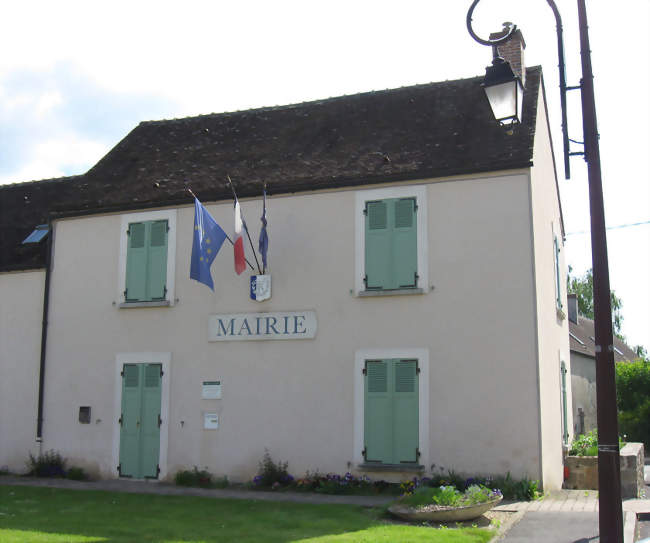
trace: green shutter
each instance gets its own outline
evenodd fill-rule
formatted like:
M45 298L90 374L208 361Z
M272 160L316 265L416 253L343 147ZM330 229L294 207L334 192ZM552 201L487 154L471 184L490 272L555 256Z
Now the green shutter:
M166 295L167 248L167 235L168 225L166 220L156 221L150 223L150 238L147 267L148 297L149 300L164 300Z
M168 241L168 224L166 220L150 221L130 224L128 234L125 301L130 302L164 300L166 296L166 281Z
M416 203L415 198L396 199L393 204L394 214L394 223L392 235L392 242L393 288L417 288L417 238Z
M392 284L391 269L391 232L389 226L389 213L390 207L388 201L370 201L366 203L365 218L365 274L366 290L390 289Z
M159 425L161 402L161 364L145 364L144 369L144 381L142 391L142 419L141 442L141 475L146 478L157 478L160 440L160 429Z
M558 308L562 308L561 290L560 275L560 251L559 244L557 236L555 236L554 239L555 264L556 286L556 304Z
M368 360L366 364L364 415L364 429L365 459L369 462L376 462L391 463L392 455L391 406L391 399L389 379L390 375L390 360Z
M413 463L418 461L417 453L419 445L419 414L417 361L413 360L386 359L366 361L365 372L364 433L365 459L369 462L379 462L387 464Z
M124 364L123 369L121 415L120 446L120 472L122 476L133 477L139 477L140 418L141 390L140 383L141 379L140 372L140 365L134 364Z
M568 430L568 418L566 380L566 376L567 372L565 364L563 360L561 363L561 391L562 401L563 443L568 446L568 439L569 435Z
M418 462L417 453L419 445L419 415L417 361L413 360L393 360L394 383L393 406L393 430L394 452L393 463Z
M367 290L389 290L417 287L417 235L416 202L415 198L401 198L366 202L365 215L365 277Z
M147 223L129 223L127 245L126 285L125 294L125 301L142 301L146 300L147 245L146 237Z

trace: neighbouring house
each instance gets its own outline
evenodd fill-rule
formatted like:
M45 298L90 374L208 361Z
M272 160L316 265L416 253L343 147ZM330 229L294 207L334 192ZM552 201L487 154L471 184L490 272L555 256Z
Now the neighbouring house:
M308 470L363 473L371 477L398 480L449 469L468 474L506 474L540 480L546 490L562 486L564 447L572 432L570 396L562 395L561 368L570 364L562 216L540 66L525 69L526 76L522 123L507 131L494 121L479 77L352 95L287 106L141 123L84 175L0 186L0 464L19 471L28 453L54 449L99 477L170 478L177 470L198 466L240 481L254 476L265 449L298 476ZM232 234L233 203L227 175L234 181L253 241L257 245L264 183L268 186L269 267L272 296L261 303L249 297L251 270L236 276L231 247L226 241L211 267L215 291L189 278L195 210L187 183L225 231ZM246 256L256 268L249 246Z
M596 408L596 379L595 336L594 321L579 314L576 294L567 294L568 307L570 356L571 364L570 383L573 408L574 435L586 434L597 427ZM639 357L624 341L614 335L614 362L634 361Z

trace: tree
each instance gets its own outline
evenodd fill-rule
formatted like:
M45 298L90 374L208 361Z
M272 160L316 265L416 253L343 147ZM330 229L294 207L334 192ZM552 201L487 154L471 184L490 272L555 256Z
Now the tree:
M616 364L616 383L619 429L620 433L624 434L627 441L644 442L646 448L650 448L650 426L648 422L650 418L650 362L646 360L640 360L630 363L621 362Z
M578 305L578 312L587 318L594 319L593 282L593 273L592 269L587 270L583 276L574 278L571 274L571 267L567 276L567 290L569 293L576 294ZM613 332L615 336L624 341L625 337L621 334L621 330L623 318L621 311L623 304L621 299L613 291L610 291L611 301Z

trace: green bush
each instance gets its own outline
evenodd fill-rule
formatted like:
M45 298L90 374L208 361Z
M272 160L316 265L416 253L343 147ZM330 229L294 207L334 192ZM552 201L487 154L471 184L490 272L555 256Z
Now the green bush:
M226 476L215 479L209 471L205 470L199 470L196 466L191 470L184 470L178 471L175 475L175 484L179 486L210 488L226 488L229 484L228 480Z
M569 450L569 455L576 456L598 456L598 439L597 430L595 429L588 433L580 435L575 438ZM619 437L619 448L622 448L625 444L621 437Z
M425 486L421 486L415 489L412 494L407 494L399 499L398 503L412 507L419 507L432 505L458 507L473 505L490 501L501 496L501 492L497 490L492 490L482 485L471 485L464 492L460 492L456 487L449 485L435 487Z
M65 475L66 478L72 480L84 481L90 479L86 473L83 468L77 467L70 467L67 471Z
M39 477L64 477L66 473L65 467L66 461L59 452L52 450L44 452L35 457L29 452L29 460L27 461L28 475Z
M542 497L539 488L539 481L526 478L516 480L512 478L509 472L504 476L500 476L488 479L483 483L493 488L500 489L505 499L521 501L532 501Z
M513 479L509 472L504 476L475 476L466 478L451 470L443 474L444 468L439 468L442 473L434 474L431 478L425 477L421 479L416 478L402 483L401 488L402 492L407 494L421 486L427 486L434 487L451 485L463 492L473 485L479 485L500 491L505 499L520 501L530 501L538 499L541 494L539 490L539 481L526 478L520 479Z
M631 363L620 362L616 364L617 403L619 414L619 432L626 436L626 441L643 442L646 451L650 450L650 398L650 360L639 360Z
M259 464L258 474L253 480L253 485L260 487L269 487L275 489L281 487L288 486L294 483L294 478L288 472L288 462L274 462L267 448L265 452L262 460Z

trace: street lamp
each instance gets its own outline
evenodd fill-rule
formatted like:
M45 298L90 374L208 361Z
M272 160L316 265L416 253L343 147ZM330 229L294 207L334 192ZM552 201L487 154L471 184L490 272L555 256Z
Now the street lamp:
M486 74L482 85L484 89L495 118L502 126L509 126L516 123L520 123L522 118L523 91L524 91L520 78L515 75L509 63L500 57L495 56L492 62L492 65L486 68Z
M566 179L570 177L569 156L583 154L588 166L589 199L590 203L593 280L595 344L598 442L599 522L601 543L620 543L623 539L622 509L620 479L620 454L618 442L618 432L612 323L606 235L597 124L585 0L577 0L580 38L582 77L580 85L576 87L566 87L561 17L553 0L546 0L555 15L556 22L564 155ZM584 143L584 152L570 152L567 124L566 90L579 89L581 93ZM498 45L506 42L513 37L516 26L506 26L503 36L490 40L482 40L472 30L472 13L480 0L473 0L468 12L466 21L469 34L481 44L492 46L495 52Z

